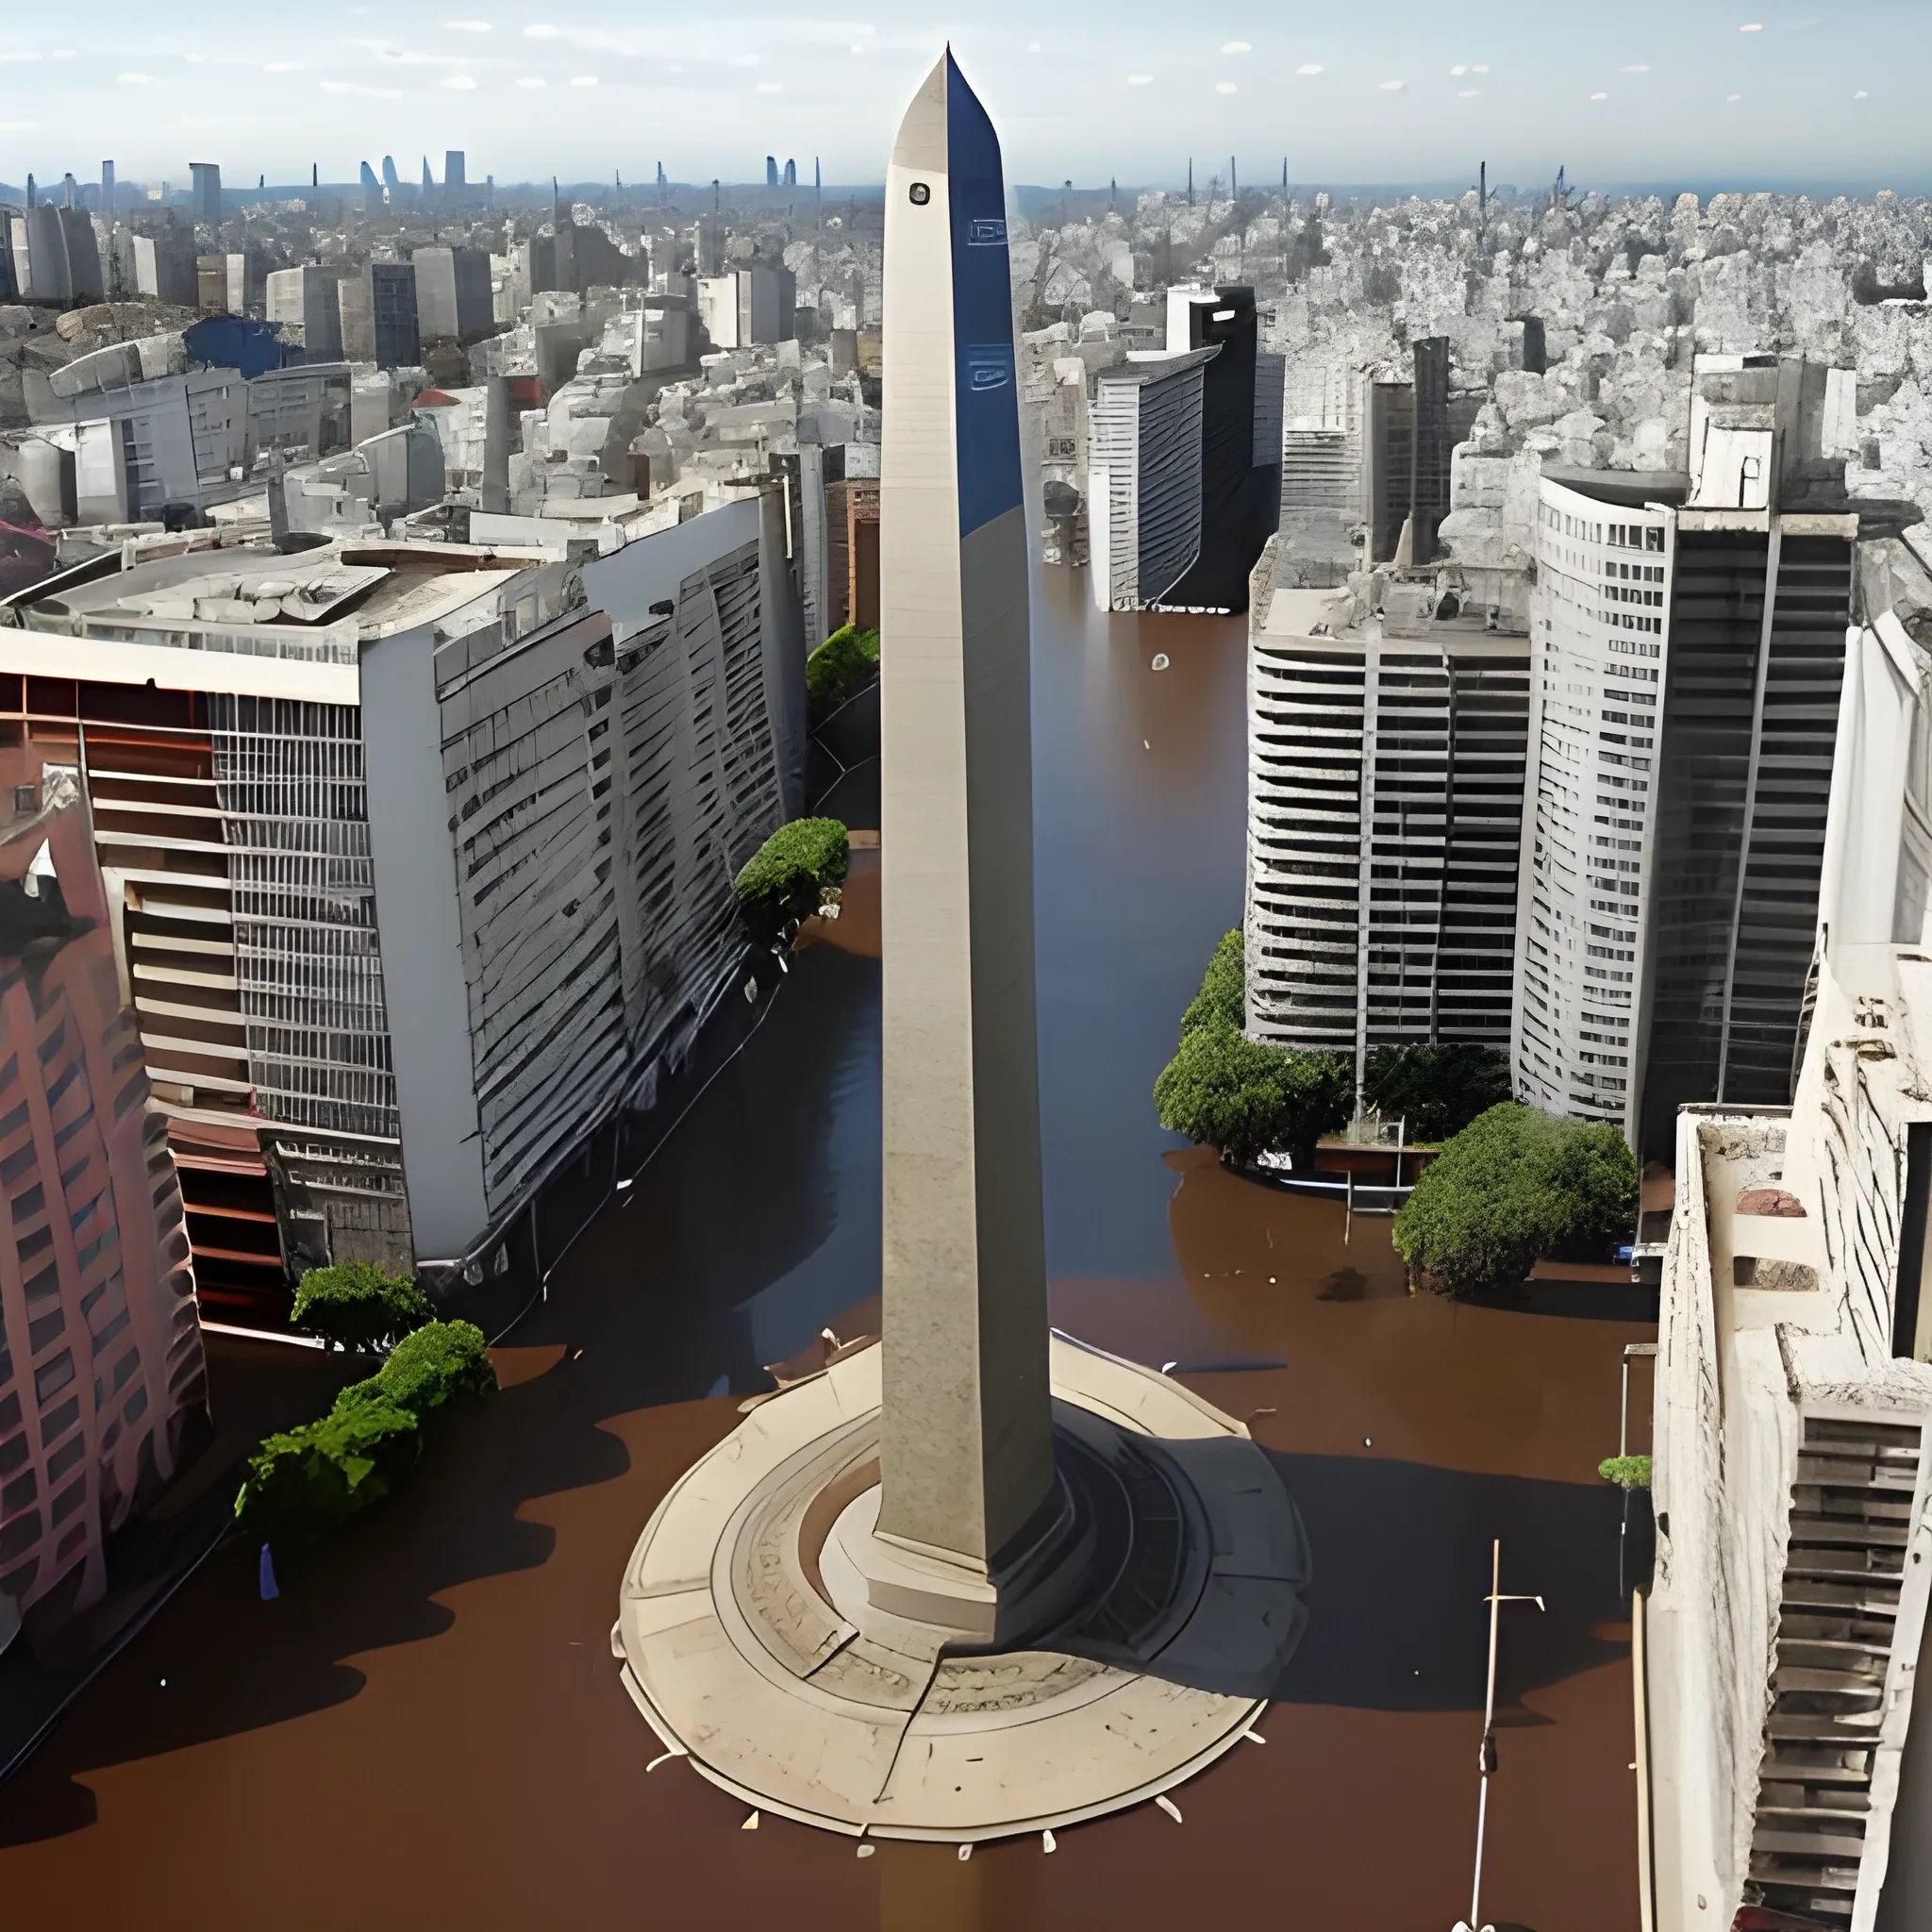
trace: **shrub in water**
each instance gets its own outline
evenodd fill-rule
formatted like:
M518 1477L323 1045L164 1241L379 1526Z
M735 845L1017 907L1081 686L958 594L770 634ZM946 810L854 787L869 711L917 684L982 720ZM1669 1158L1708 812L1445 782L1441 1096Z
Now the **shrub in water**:
M411 1277L394 1274L371 1262L350 1262L307 1271L300 1279L291 1318L296 1324L343 1348L372 1350L390 1346L396 1339L435 1319L434 1306Z

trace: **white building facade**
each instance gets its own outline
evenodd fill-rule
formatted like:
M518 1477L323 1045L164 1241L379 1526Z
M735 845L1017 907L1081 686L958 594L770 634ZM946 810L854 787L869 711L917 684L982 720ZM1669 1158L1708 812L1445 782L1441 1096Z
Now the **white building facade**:
M1669 597L1675 519L1670 508L1607 504L1545 477L1540 489L1537 584L1531 606L1532 648L1529 738L1535 773L1524 822L1522 913L1517 941L1519 991L1510 1041L1516 1090L1524 1101L1553 1113L1614 1124L1634 1138L1642 1042L1639 1022L1646 956L1647 860L1654 821L1657 734L1668 640Z

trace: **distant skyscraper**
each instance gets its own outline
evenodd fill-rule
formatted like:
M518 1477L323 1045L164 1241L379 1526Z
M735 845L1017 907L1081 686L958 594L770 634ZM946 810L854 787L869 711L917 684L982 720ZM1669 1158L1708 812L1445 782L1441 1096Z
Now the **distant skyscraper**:
M423 202L427 203L434 199L435 192L435 185L427 155L423 157L420 188Z
M381 166L381 174L383 185L392 191L400 187L400 177L392 156L385 155Z
M797 186L797 165L795 159L788 158L784 165L783 177L783 185L789 189Z
M452 208L459 208L467 205L466 159L464 150L448 150L445 157L445 170L443 185L443 197L445 205Z
M198 223L219 225L222 220L222 189L219 164L193 161L191 165L191 184L192 218Z
M656 185L661 189L669 184L663 164L660 160L657 163L656 174Z
M109 158L102 162L101 182L101 209L110 227L114 224L116 189L114 162Z
M778 165L774 157L768 155L766 158L766 186L773 187L779 185L779 175Z
M1252 289L1170 290L1167 356L1141 358L1100 374L1091 421L1089 526L1094 596L1103 608L1244 609L1248 575L1279 518L1280 492L1282 359L1259 351Z

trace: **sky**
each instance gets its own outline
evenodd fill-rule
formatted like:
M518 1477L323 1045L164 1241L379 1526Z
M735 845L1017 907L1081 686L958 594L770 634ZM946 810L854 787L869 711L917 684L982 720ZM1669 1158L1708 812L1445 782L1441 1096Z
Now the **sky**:
M358 162L392 153L406 180L450 147L467 151L469 178L649 181L660 160L674 181L762 180L766 154L797 158L803 182L820 158L827 182L877 182L903 106L947 40L1002 132L1009 182L1162 185L1225 173L1231 156L1243 182L1330 182L1471 181L1486 158L1491 183L1545 184L1562 164L1575 182L1932 189L1932 120L1923 111L1923 76L1932 69L1932 0L1630 0L1585 7L1569 0L1396 0L1328 5L990 0L950 8L910 0L845 19L810 7L689 0L681 22L634 0L528 0L509 11L482 0L392 0L314 8L239 0L93 0L71 9L0 0L0 180L96 178L107 156L123 180L185 182L190 158L219 161L227 185L356 178Z

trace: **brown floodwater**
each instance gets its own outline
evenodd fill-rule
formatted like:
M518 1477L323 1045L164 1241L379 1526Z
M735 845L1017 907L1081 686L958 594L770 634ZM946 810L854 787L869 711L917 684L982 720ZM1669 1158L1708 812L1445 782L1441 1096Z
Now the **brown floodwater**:
M1271 1362L1191 1376L1274 1454L1306 1520L1314 1561L1308 1630L1252 1744L1176 1793L1184 1824L1154 1808L976 1854L888 1843L861 1861L849 1841L771 1819L743 1832L744 1810L676 1761L646 1774L657 1742L620 1688L608 1642L623 1560L666 1486L737 1421L736 1402L828 1325L849 1337L876 1288L878 1158L876 874L858 853L843 915L799 953L771 1015L639 1178L573 1248L499 1359L501 1393L438 1417L414 1481L314 1557L280 1553L282 1597L258 1602L252 1549L221 1552L102 1675L0 1801L0 1892L11 1923L86 1927L744 1927L774 1912L800 1930L1334 1925L1358 1932L1443 1932L1468 1903L1491 1539L1503 1539L1505 1590L1542 1592L1549 1608L1507 1611L1485 1912L1547 1932L1626 1932L1637 1924L1628 1632L1616 1590L1616 1500L1593 1469L1615 1446L1620 1351L1647 1325L1548 1313L1560 1292L1517 1307L1463 1307L1407 1293L1387 1225L1236 1178L1159 1131L1148 1094L1213 939L1240 917L1244 761L1241 623L1100 617L1058 572L1036 590L1036 742L1042 1108L1056 1322L1147 1362Z

